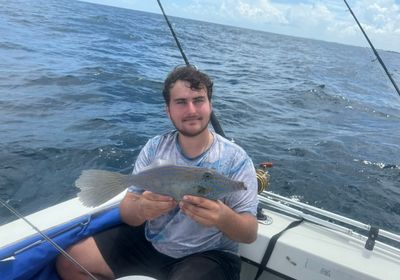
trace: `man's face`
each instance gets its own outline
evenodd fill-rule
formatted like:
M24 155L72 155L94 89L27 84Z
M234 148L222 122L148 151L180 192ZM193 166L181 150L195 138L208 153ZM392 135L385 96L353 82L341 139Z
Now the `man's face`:
M170 90L170 99L169 104L166 109L169 117L177 130L185 136L196 136L203 132L207 128L210 118L212 110L212 106L207 96L206 89L192 90L189 83L184 81L178 80Z

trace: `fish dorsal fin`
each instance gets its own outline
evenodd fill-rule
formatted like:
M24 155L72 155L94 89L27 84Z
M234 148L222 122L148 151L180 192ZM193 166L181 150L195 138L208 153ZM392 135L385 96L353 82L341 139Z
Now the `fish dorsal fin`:
M145 167L140 171L144 171L147 170L157 167L172 165L176 165L171 161L163 159L155 159L151 164Z

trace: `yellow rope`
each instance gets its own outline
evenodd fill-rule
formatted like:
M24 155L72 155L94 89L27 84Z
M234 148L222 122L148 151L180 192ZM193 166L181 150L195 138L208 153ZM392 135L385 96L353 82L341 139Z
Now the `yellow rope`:
M270 174L269 176L268 171L261 169L256 169L256 174L258 185L258 192L259 194L266 190L269 184L269 180Z

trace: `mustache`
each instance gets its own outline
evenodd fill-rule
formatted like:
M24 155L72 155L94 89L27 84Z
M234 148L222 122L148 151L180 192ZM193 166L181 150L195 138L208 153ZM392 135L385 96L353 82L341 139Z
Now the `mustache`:
M183 121L188 121L197 120L201 120L204 118L200 116L189 116L184 118L183 117Z

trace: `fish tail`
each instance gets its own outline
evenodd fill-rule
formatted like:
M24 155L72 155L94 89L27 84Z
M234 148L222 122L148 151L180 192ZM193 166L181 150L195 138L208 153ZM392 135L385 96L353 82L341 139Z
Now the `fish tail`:
M93 169L89 170L84 170L80 176L75 182L75 186L80 189L78 196L80 200L85 206L94 207L99 205L107 201L113 197L117 195L129 186L128 175L125 175L115 172L100 170L96 170Z

